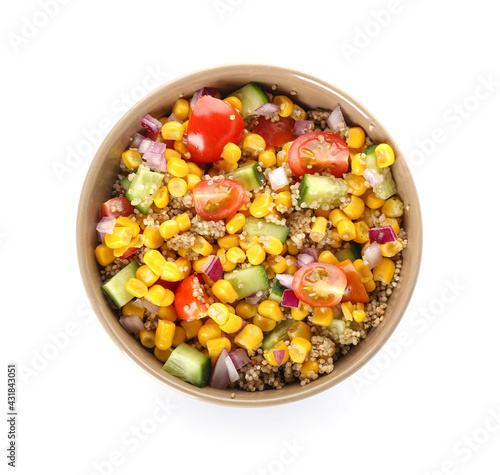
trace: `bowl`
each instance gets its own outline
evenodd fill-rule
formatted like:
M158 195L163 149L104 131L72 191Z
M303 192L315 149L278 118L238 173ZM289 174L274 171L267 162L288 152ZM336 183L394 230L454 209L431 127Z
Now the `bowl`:
M211 68L186 75L163 85L143 99L128 111L105 138L91 164L83 186L78 210L77 231L77 252L82 279L90 302L97 317L114 344L144 371L160 383L183 394L199 400L220 405L254 407L285 404L312 396L335 386L356 372L378 352L394 331L403 316L414 289L420 266L422 247L422 229L421 214L417 192L409 169L401 151L385 128L369 111L341 90L319 79L304 73L269 65L232 65ZM302 387L297 383L285 386L281 389L250 392L228 389L222 390L206 387L201 389L184 382L162 370L162 364L135 339L122 328L115 312L110 306L101 288L100 270L94 256L94 250L97 244L95 227L98 222L100 205L110 197L113 184L119 169L121 154L128 146L131 136L141 129L141 118L148 113L158 118L170 110L181 93L188 98L202 86L215 86L223 93L228 93L251 81L257 82L269 90L277 84L277 91L286 94L296 90L295 101L310 108L322 108L331 109L340 102L347 123L361 126L375 143L386 142L391 143L397 158L392 169L398 188L398 194L405 204L404 226L407 233L408 245L403 252L403 264L398 285L389 300L383 323L370 331L367 337L336 362L334 371L328 375L323 375L313 382Z

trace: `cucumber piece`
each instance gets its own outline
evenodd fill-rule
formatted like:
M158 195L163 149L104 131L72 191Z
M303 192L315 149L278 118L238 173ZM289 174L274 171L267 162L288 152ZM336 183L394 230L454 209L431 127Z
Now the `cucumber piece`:
M268 298L277 302L281 304L282 299L285 288L286 287L282 286L278 280L276 280L270 292L270 294Z
M303 178L299 189L300 197L298 204L300 207L304 202L307 208L316 209L325 204L332 208L341 205L341 198L346 198L348 193L348 186L344 179L327 176L318 176L306 174Z
M338 338L338 336L339 336L344 333L346 327L346 323L343 320L339 319L333 319L331 324L330 325L326 327L328 331Z
M353 262L358 259L361 259L361 245L355 242L351 242L349 247L340 250L334 253L335 257L341 262L347 260Z
M211 372L211 359L207 356L198 350L185 343L180 343L172 352L163 367L163 369L172 375L177 377L183 381L188 382L200 388L205 386L209 383Z
M266 181L265 174L261 171L259 171L259 167L258 163L252 163L254 164L247 165L230 172L225 175L225 177L233 180L241 184L248 191L252 191L261 187Z
M288 330L297 322L293 319L288 319L281 322L270 332L266 334L263 340L262 345L262 350L270 350L274 348L280 341L284 341L288 339Z
M135 206L141 213L147 215L153 201L163 183L164 175L160 173L150 171L141 166L138 169L134 178L130 184L129 188L127 191L126 196L131 202L136 199L140 199L140 203Z
M248 216L245 223L243 227L243 231L247 232L248 235L261 236L271 236L281 240L282 243L285 243L287 238L290 231L290 228L286 226L280 225L270 222L268 222L264 219L260 219Z
M102 288L112 301L118 308L122 307L132 299L133 295L128 292L125 287L128 280L136 277L136 271L140 266L138 262L134 260L121 270L104 284Z
M383 177L382 183L374 188L374 192L377 197L383 199L387 199L397 193L397 187L389 167L380 168L377 163L375 151L377 145L371 145L365 148L364 154L366 155L366 167Z
M245 298L258 292L268 290L270 287L266 269L261 265L244 268L238 268L230 272L226 272L224 275L224 279L229 281L237 293L239 299Z
M241 100L242 104L242 116L245 120L248 116L249 117L255 116L254 111L263 105L269 102L269 100L267 96L260 86L255 83L251 82L231 94L232 96L236 96Z
M131 179L130 181L127 175L122 181L121 179L121 183L124 187L127 192L130 187L131 183Z

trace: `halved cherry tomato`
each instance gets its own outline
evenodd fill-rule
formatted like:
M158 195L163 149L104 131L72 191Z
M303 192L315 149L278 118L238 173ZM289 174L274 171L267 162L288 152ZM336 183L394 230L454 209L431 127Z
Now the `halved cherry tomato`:
M155 283L155 284L160 285L165 288L170 290L173 292L175 292L179 286L180 284L180 282L172 282L166 281L160 278Z
M281 146L297 137L293 132L295 121L292 117L280 117L277 122L273 122L269 119L265 119L264 117L259 117L258 121L253 130L253 132L263 137L267 147Z
M204 291L199 278L197 274L192 274L180 283L175 293L174 305L178 318L182 320L196 320L207 316L209 306L208 302L208 298ZM201 295L201 299L197 299L199 295Z
M101 217L110 217L114 218L123 217L127 217L134 213L134 207L128 199L124 197L116 197L109 200L102 204L100 209Z
M292 288L299 299L305 303L314 307L331 307L336 305L341 302L347 283L345 273L336 266L331 264L314 262L301 267L295 274L292 283Z
M244 128L244 122L240 114L231 106L222 100L209 96L202 96L196 103L189 121L187 131L187 147L193 161L200 163L208 163L221 159L222 152L226 144L230 142L238 144L241 138Z
M218 220L223 219L235 213L246 202L246 192L243 186L234 180L226 179L220 180L203 180L196 184L192 191L193 193L194 206L197 214L203 219L208 220Z
M365 303L369 302L369 297L358 273L350 260L345 260L335 265L343 271L347 279L347 285L342 299L342 303L348 301L352 303Z
M292 172L297 176L302 176L305 174L312 174L325 171L333 175L338 178L348 171L349 163L349 150L345 141L334 133L321 131L316 131L305 134L296 139L291 146L288 153L288 162Z

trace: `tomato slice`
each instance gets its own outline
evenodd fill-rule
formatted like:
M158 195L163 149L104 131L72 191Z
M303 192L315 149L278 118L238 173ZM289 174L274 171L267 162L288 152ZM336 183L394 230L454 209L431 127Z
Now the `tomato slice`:
M302 176L307 173L312 174L319 172L327 172L338 178L348 171L349 163L349 150L345 141L334 133L321 131L316 131L305 134L296 139L291 146L288 153L288 162L292 172L297 176Z
M355 268L350 260L345 260L335 265L343 271L347 279L347 285L342 299L342 303L348 301L352 303L366 303L370 300L365 288Z
M336 305L341 302L347 284L347 280L343 271L336 266L331 264L314 262L301 267L295 274L292 283L292 288L299 299L305 303L314 307L331 307Z
M188 321L201 319L206 316L209 309L208 298L204 291L199 278L197 274L193 274L181 282L176 290L174 304L177 315L179 319ZM201 299L197 298L201 295Z
M188 123L187 132L187 147L193 161L200 163L208 163L221 159L221 155L225 145L229 142L238 144L241 138L244 128L244 122L240 114L231 106L222 100L209 96L202 96L196 103Z
M111 218L127 217L134 213L134 207L128 199L124 197L117 197L109 200L102 204L100 209L101 217L113 217Z
M293 132L295 121L292 117L280 117L277 122L273 122L269 119L265 119L264 117L259 117L258 121L254 128L253 132L263 137L267 147L281 146L288 142L293 140L296 136Z
M219 180L202 180L192 189L195 211L202 219L209 220L218 220L223 219L235 213L246 202L246 192L243 186L239 183L233 180L227 179Z

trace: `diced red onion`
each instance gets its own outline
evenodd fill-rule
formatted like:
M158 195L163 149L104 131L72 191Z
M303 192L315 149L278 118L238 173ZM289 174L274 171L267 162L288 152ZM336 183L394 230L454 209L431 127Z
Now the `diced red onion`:
M292 287L293 278L294 276L290 274L277 274L276 277L282 286L291 289Z
M383 244L397 240L397 236L392 226L388 225L382 227L369 229L369 236L371 243L376 242L380 244Z
M273 350L273 353L277 366L280 366L283 361L285 354L285 350L283 349L279 349L281 350Z
M298 268L311 263L315 261L314 257L308 254L302 253L297 256L297 260L295 264Z
M267 103L254 110L254 113L260 116L267 117L271 117L274 113L278 111L279 107L277 104L269 103Z
M231 359L236 369L237 370L250 363L250 359L248 356L246 351L242 348L239 348L228 354Z
M166 121L167 122L175 121L180 122L181 122L173 112L172 112L168 117Z
M255 293L245 298L245 302L246 302L253 305L259 303L262 297L261 296L257 296L257 294Z
M164 155L161 153L145 152L142 159L146 160L147 165L151 168L158 170L162 172L167 172L166 160Z
M363 260L367 262L370 269L372 269L379 264L382 260L382 256L380 244L373 242L364 249L363 254Z
M148 138L144 138L138 147L138 149L137 149L139 153L144 153L148 151L153 141Z
M196 91L191 99L190 104L191 109L194 109L194 107L199 98L203 96L208 95L214 97L216 97L217 91L215 88L211 87L202 87L202 88Z
M229 380L231 382L237 381L239 379L239 375L237 370L232 360L228 355L224 360L228 370Z
M138 315L129 315L125 316L120 316L119 322L125 330L129 333L135 333L139 331L144 329L144 323Z
M141 134L139 133L135 133L132 137L131 144L130 142L129 149L138 148L141 143L144 139L145 137Z
M166 144L162 142L152 142L147 152L158 153L163 154L166 149Z
M373 189L382 183L383 179L382 175L379 174L368 168L366 169L365 169L362 175Z
M98 232L97 233L97 238L100 243L104 243L105 241L105 237L106 233Z
M319 254L317 250L313 248L303 248L305 249L301 249L301 254L307 254L313 257L314 259L313 263L314 262L317 262L319 257Z
M278 167L270 172L268 175L269 182L273 190L278 190L288 185L289 183L289 179L284 168L285 167Z
M341 110L340 105L337 105L332 111L330 115L327 120L327 123L330 129L334 132L338 132L340 129L340 124L343 124L344 128L346 124Z
M281 305L285 307L289 307L298 308L300 305L300 301L292 289L285 289L283 295Z
M142 299L136 301L136 303L141 302L144 308L144 309L150 312L152 316L154 316L158 315L160 307L159 306L152 303L143 297Z
M294 125L293 132L294 134L299 136L309 132L313 130L314 126L314 122L309 120L296 120Z
M221 389L225 389L229 382L229 372L225 360L228 356L227 348L223 348L222 352L220 353L212 370L210 381L210 386L214 388Z
M158 133L160 132L162 127L162 123L150 115L146 114L141 121L141 125L147 129L154 133Z
M201 271L210 279L214 282L218 281L223 275L223 270L221 262L219 257L214 255L210 255L205 261L201 267Z
M99 233L110 234L112 233L117 220L115 219L117 218L109 217L103 217L99 222L96 227L97 232Z

